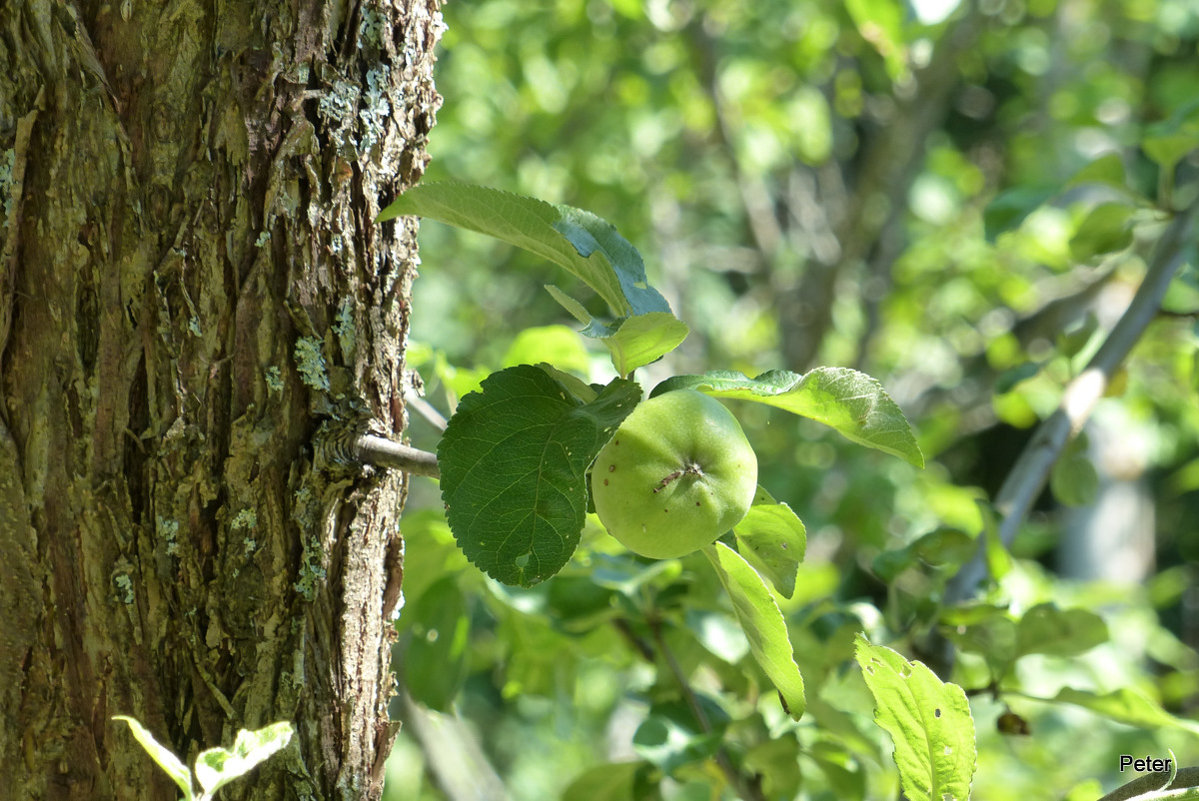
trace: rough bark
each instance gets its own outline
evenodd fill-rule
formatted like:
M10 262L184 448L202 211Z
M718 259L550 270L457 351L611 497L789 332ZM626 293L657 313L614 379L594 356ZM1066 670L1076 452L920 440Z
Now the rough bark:
M340 464L321 443L365 429L398 440L405 425L402 389L409 288L417 264L414 223L371 224L382 203L420 178L427 160L424 148L438 102L431 78L433 49L440 31L439 0L176 0L166 3L131 0L8 0L0 5L0 566L0 797L35 799L174 799L177 791L112 715L132 714L191 764L199 749L230 744L237 730L289 719L298 729L291 747L221 793L224 798L377 799L393 732L385 714L391 689L389 616L398 596L405 475Z

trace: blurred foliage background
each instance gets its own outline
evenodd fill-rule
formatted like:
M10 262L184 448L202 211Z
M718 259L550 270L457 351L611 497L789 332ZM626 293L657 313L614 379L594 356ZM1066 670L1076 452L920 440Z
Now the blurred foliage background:
M905 546L934 531L979 535L991 499L1033 430L1127 306L1157 234L1148 202L1170 209L1194 196L1199 4L1191 0L758 0L483 0L449 3L436 81L445 100L431 139L427 181L460 179L583 207L609 220L645 254L650 278L693 332L681 349L637 375L646 390L673 373L849 365L879 378L916 428L929 465L923 472L759 404L734 407L759 455L761 483L805 520L809 546L794 599L783 602L812 705L801 723L791 723L746 660L746 646L703 559L653 564L629 557L592 521L571 567L541 587L518 591L489 582L456 552L434 483L416 479L405 521L405 599L397 663L411 698L394 710L404 727L389 766L388 799L738 798L719 759L758 779L762 799L889 798L898 792L886 736L872 726L869 698L850 665L854 631L929 662L928 637L947 623L938 602L958 557L942 553L890 567ZM1199 447L1198 285L1193 256L1083 435L1061 462L1014 545L1017 568L987 597L1016 618L1039 602L1100 613L1108 629L1096 647L1024 655L1008 670L965 647L950 676L971 694L980 750L976 798L1092 798L1122 782L1117 756L1175 753L1181 765L1199 763ZM597 382L613 376L605 354L587 347L542 286L564 278L532 255L430 222L422 227L422 274L414 289L411 364L422 374L429 402L444 414L490 370L546 358ZM1042 703L1066 686L1100 693L1131 688L1174 716L1172 725L1126 725L1076 706ZM686 706L675 673L681 672L709 708L706 734ZM414 414L413 443L433 449L438 430Z

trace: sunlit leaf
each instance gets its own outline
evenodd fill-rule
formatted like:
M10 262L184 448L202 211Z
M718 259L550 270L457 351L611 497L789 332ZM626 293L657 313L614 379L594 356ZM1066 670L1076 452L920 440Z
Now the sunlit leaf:
M192 774L185 764L169 749L157 741L149 731L137 720L128 716L119 715L112 718L127 723L134 737L155 762L161 767L180 789L188 801L194 798L194 790L192 784Z
M729 371L711 371L702 375L686 375L670 378L655 387L652 396L679 389L693 389L717 397L760 402L824 423L852 441L898 456L918 467L924 466L923 458L908 421L877 380L863 373L847 368L824 367L801 374L783 370L772 370L751 379L740 373Z
M435 182L421 184L406 191L380 213L376 222L383 222L402 215L419 216L491 236L543 257L563 267L592 288L609 306L616 317L670 311L669 306L659 293L648 285L641 256L609 223L586 211L488 187L456 182Z
M797 570L806 550L806 530L802 522L789 506L771 499L762 503L757 496L745 517L734 528L740 554L765 578L771 582L780 595L790 599L794 591Z
M197 779L209 799L221 787L244 775L287 745L294 733L292 725L284 720L253 731L240 729L231 748L214 748L203 751L197 757L195 768Z
M719 541L703 550L716 569L722 583L732 600L734 611L749 641L754 658L780 693L791 716L797 720L802 716L805 706L804 683L794 658L784 619L775 601L762 579L746 560Z
M893 757L899 772L903 792L910 801L967 801L976 762L975 731L967 699L961 687L943 682L923 663L909 661L892 649L873 645L859 635L855 656L876 704L876 722L890 734L895 747Z

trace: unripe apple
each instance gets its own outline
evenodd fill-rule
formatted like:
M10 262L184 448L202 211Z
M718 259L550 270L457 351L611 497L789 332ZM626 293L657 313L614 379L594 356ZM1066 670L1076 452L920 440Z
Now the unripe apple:
M676 390L648 399L636 407L597 456L592 473L592 488L597 515L611 535L631 550L644 556L661 559L683 556L710 544L746 516L757 486L757 458L735 417L718 401L695 390Z

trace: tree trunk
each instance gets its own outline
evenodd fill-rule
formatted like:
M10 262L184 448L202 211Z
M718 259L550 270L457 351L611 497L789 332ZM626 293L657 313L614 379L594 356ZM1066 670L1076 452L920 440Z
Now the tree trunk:
M418 180L427 162L424 147L439 101L432 84L432 51L441 29L438 0L172 0L1 0L0 10L0 605L0 797L38 799L175 799L178 791L111 715L134 715L190 765L200 749L230 744L237 730L291 720L298 734L284 752L222 792L222 798L377 799L393 732L387 721L391 625L401 575L398 518L407 488L405 475L348 465L326 444L365 427L396 439L404 429L403 358L416 247L413 222L371 223L382 204Z

